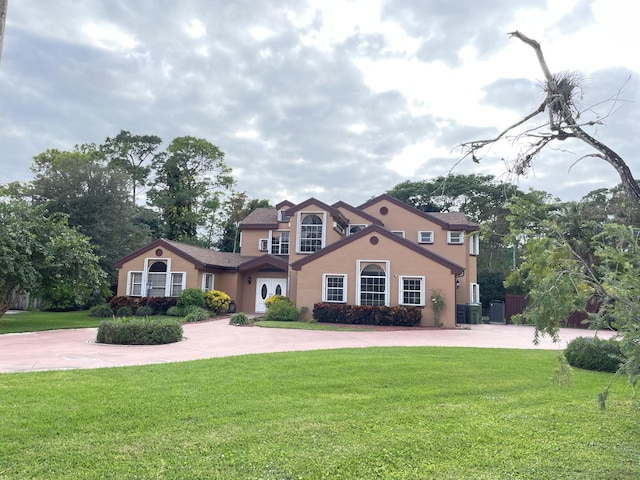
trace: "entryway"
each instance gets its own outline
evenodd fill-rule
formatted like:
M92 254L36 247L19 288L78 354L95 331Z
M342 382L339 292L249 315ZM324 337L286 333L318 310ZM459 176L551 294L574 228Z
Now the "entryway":
M279 295L286 296L286 278L258 278L256 281L256 291L255 312L260 313L266 312L265 300L273 295Z

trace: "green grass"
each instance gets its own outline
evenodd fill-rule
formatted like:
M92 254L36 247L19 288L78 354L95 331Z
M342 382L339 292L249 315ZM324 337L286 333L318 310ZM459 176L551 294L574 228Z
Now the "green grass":
M101 318L91 317L88 310L83 311L59 312L26 311L14 314L6 314L0 318L0 334L29 332L50 330L99 327ZM156 316L156 318L166 318L162 316ZM168 318L176 318L174 317L165 317Z
M600 411L595 398L610 378L607 374L575 370L571 388L560 389L550 383L557 352L548 351L458 348L409 347L354 349L241 356L172 364L90 370L0 374L0 478L5 479L426 479L640 479L640 435L638 402L630 399L630 390L623 379L614 383L607 411Z
M0 318L0 334L28 332L61 329L98 327L101 318L90 317L88 309L84 311L58 312L26 311L14 314L6 314Z

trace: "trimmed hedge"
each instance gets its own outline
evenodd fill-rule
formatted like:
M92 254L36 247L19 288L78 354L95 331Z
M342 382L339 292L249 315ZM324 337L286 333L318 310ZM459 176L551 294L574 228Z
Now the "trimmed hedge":
M577 368L606 372L616 372L620 366L621 360L621 354L619 342L614 339L604 340L597 337L578 337L568 343L564 353L567 360L570 365Z
M363 325L392 326L416 326L420 324L422 313L420 307L406 306L397 306L393 307L379 306L360 306L340 304L322 303L315 303L313 310L313 316L318 322Z
M96 305L90 309L90 316L94 317L103 318L113 317L113 311L109 305L105 303L106 304Z
M191 306L184 309L185 313L184 322L198 322L206 320L210 317L210 313L205 309L199 307Z
M278 295L274 295L266 300L265 303L267 310L264 319L268 321L297 321L299 316L299 312L288 297Z
M125 345L157 345L177 342L182 340L183 334L183 329L181 323L175 319L164 319L137 317L135 318L119 318L101 321L98 330L96 341L99 343Z
M122 307L130 307L134 315L139 307L147 305L147 297L142 297L117 296L112 298L109 304L113 312L117 312ZM157 314L162 315L166 314L167 310L171 307L176 305L177 299L176 297L150 297L148 300L149 307Z

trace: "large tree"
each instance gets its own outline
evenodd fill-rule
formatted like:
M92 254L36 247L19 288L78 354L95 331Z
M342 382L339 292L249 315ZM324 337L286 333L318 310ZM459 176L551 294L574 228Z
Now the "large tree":
M107 159L110 166L119 168L125 171L128 175L131 188L131 197L134 204L141 188L145 187L151 170L151 163L157 154L162 141L160 137L153 135L134 135L125 130L121 130L114 138L107 137L105 141L100 147L100 151Z
M245 217L258 208L273 208L267 199L248 199L246 192L236 192L225 201L222 206L222 211L225 218L224 222L221 227L222 232L218 240L214 245L219 251L230 252L237 252L239 247L239 224Z
M44 205L34 205L25 198L24 186L12 184L0 187L0 318L12 305L14 295L27 292L40 299L46 308L61 309L75 308L86 305L93 299L102 299L106 289L105 274L99 266L98 257L94 254L88 238L76 229L69 227L66 216L61 214L50 214Z
M502 140L508 139L520 147L520 152L512 162L512 172L518 175L524 174L530 170L536 157L548 146L571 139L577 140L591 147L594 151L584 156L599 158L610 164L619 174L623 187L633 201L640 206L640 187L634 178L627 164L615 151L592 136L584 129L604 123L602 118L585 119L587 111L580 106L581 92L580 75L572 72L566 72L551 74L539 43L518 31L508 34L533 48L544 76L542 83L543 99L536 109L514 124L509 126L493 138L466 142L461 145L465 156L479 163L481 151ZM539 117L543 116L544 120L541 125ZM533 125L529 122L535 119L537 123Z
M199 232L209 231L207 223L215 220L214 216L220 204L222 197L230 192L235 183L231 175L231 169L224 163L224 153L216 146L204 139L185 136L174 139L168 147L165 155L156 156L153 163L156 175L153 185L148 194L150 204L159 209L162 215L168 239L197 244L207 243L198 238Z
M121 168L107 164L94 144L77 146L73 151L48 150L34 157L32 167L34 177L31 183L30 193L36 204L46 205L49 212L67 214L70 226L78 228L82 233L90 238L104 270L109 273L110 281L116 282L116 274L112 263L132 250L141 246L151 240L148 226L137 220L138 209L129 199L128 175Z

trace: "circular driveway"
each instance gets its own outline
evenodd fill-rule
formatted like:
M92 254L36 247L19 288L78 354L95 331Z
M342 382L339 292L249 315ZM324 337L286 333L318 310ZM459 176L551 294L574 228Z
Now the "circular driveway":
M385 347L390 346L432 346L561 350L572 339L581 336L593 336L597 332L581 329L560 329L560 342L556 343L545 336L538 345L533 345L534 327L526 326L482 324L455 329L399 329L368 331L326 331L232 326L226 318L212 321L184 325L184 341L166 345L144 346L119 346L93 343L96 337L97 328L50 331L0 335L0 373L110 367L166 363L229 356L262 353L345 348ZM612 338L616 333L608 331L600 331L596 334L602 338Z

